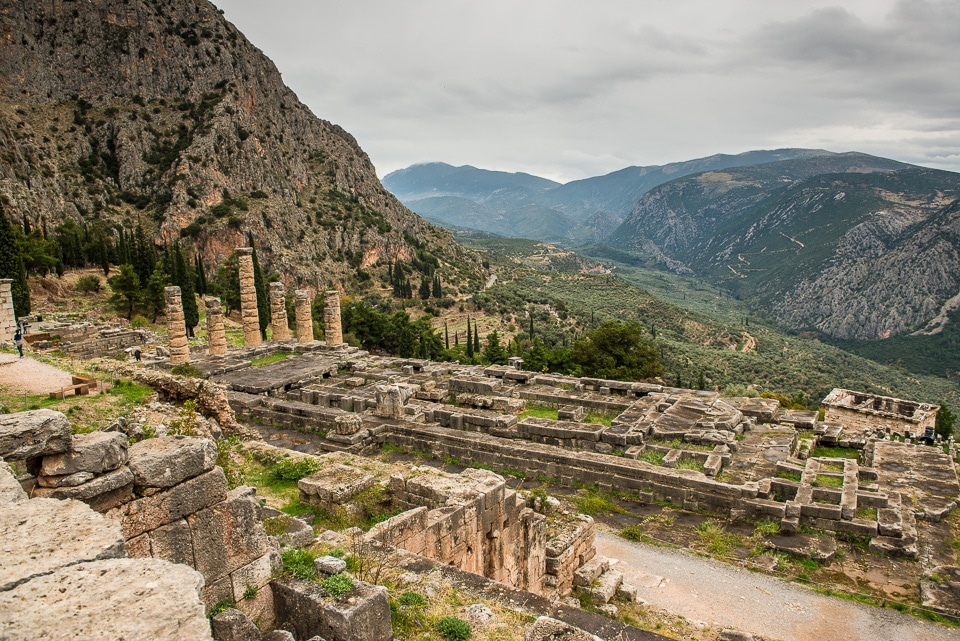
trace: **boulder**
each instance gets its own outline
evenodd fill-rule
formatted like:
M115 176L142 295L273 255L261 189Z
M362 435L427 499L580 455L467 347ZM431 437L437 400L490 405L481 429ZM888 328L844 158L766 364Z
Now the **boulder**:
M121 467L80 485L51 488L37 487L32 492L32 497L43 497L59 499L74 499L84 501L98 511L105 511L132 499L133 476L128 467Z
M323 556L315 559L314 564L316 571L321 575L333 575L346 571L346 562L342 559L331 556Z
M600 641L600 638L581 629L564 622L541 615L527 631L525 635L525 641Z
M72 435L69 421L63 413L44 409L0 415L0 458L18 460L63 453L71 449Z
M174 486L210 470L216 465L217 449L215 443L211 440L193 437L179 436L168 436L141 441L130 448L129 455L129 466L134 476L134 484L138 487L165 488Z
M82 639L147 639L161 641L185 640L198 641L211 640L210 626L199 598L202 576L190 568L156 559L128 559L118 558L80 563L35 578L9 591L0 591L0 635L6 641L18 641Z
M261 641L261 635L256 625L242 612L235 608L228 608L210 618L210 622L213 634L217 641Z
M79 562L122 557L124 553L124 540L119 526L95 512L81 502L40 498L19 503L4 505L0 513L0 593L39 576L47 575L59 568Z
M74 436L70 450L63 453L44 457L40 472L41 476L60 476L71 475L82 472L88 472L95 475L114 470L127 461L128 451L128 438L121 432L98 432Z
M9 465L0 459L0 506L9 503L15 503L24 501L28 498L21 485L17 480L14 472Z

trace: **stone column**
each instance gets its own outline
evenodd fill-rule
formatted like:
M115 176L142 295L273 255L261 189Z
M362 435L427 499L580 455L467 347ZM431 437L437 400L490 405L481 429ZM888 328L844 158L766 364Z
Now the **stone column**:
M259 327L259 321L252 255L252 248L242 247L236 250L238 257L240 293L242 324L244 340L244 346L255 347L262 344L262 339Z
M310 292L307 290L295 290L295 297L297 339L298 343L305 343L314 341L311 309Z
M14 335L16 331L16 316L13 304L12 293L12 279L0 279L0 341L13 341Z
M336 290L326 291L324 297L324 304L325 340L328 345L339 345L343 343L342 333L339 292Z
M273 282L269 284L269 296L271 311L272 340L291 340L287 317L285 302L285 285L281 282Z
M222 355L227 353L227 348L223 318L223 312L220 299L213 297L205 297L206 320L207 324L208 340L208 355Z
M170 359L171 364L175 365L189 363L190 359L189 348L187 341L180 286L167 286L164 290L166 320L167 324Z

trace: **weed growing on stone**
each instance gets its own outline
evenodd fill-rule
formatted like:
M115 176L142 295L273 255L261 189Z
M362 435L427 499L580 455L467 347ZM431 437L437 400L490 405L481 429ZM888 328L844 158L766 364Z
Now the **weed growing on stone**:
M525 411L518 415L518 420L522 420L529 417L550 419L551 420L558 420L558 410L557 408L534 404L532 405L528 405Z
M678 461L677 460L676 469L681 469L692 470L696 471L703 472L704 468L704 464L700 461L696 459L682 459Z
M611 493L602 492L595 488L591 487L582 487L578 491L577 495L572 499L580 513L590 515L594 515L600 513L625 513L625 510L618 505Z
M314 562L318 555L317 553L305 548L299 549L291 549L283 551L281 555L283 570L286 575L312 581L316 578L316 571L314 566Z
M722 557L726 557L730 556L732 552L740 543L740 538L736 535L728 532L718 523L712 520L708 520L697 527L696 531L701 543L705 546L708 552L713 555Z
M259 358L251 359L251 367L259 367L275 363L284 361L292 355L288 353L274 353Z
M348 594L354 587L354 581L349 575L343 574L334 574L319 582L320 587L334 597L339 597Z

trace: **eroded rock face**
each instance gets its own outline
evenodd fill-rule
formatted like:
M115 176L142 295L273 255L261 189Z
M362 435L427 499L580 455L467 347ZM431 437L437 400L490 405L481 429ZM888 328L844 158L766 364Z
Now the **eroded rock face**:
M16 479L14 472L9 465L0 459L0 509L6 509L6 504L20 502L27 500L27 496L19 483Z
M130 448L129 468L133 473L135 486L140 487L161 488L172 487L212 469L216 463L217 451L215 443L209 439L181 436L171 436L143 440Z
M212 639L199 595L203 582L201 575L188 567L154 559L117 559L89 562L57 569L49 574L35 578L9 591L0 591L0 638L11 641L86 639L144 639L170 641L195 641Z
M66 452L71 448L72 436L69 421L63 413L45 409L0 415L0 458L18 460Z
M585 631L553 618L542 616L537 619L525 635L525 641L600 641L599 638Z

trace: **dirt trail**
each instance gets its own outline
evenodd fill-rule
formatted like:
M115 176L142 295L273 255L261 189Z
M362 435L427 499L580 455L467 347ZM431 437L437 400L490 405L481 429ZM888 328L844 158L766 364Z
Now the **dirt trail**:
M873 641L960 641L960 630L946 627L896 612L822 595L794 584L684 552L626 541L608 531L597 529L596 546L599 554L619 560L615 568L624 573L626 581L639 587L638 596L654 606L675 614L716 627L732 627L771 639L787 641L852 641L866 639Z
M62 387L70 386L72 382L71 374L46 364L36 361L27 354L20 360L16 354L0 354L0 386L17 394L44 394Z

